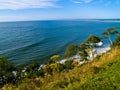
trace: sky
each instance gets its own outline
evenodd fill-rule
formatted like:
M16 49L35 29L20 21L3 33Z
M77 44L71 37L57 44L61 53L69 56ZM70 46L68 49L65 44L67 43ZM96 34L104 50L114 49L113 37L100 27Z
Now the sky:
M18 21L35 20L48 20L65 19L116 19L120 18L120 0L0 0L0 21Z

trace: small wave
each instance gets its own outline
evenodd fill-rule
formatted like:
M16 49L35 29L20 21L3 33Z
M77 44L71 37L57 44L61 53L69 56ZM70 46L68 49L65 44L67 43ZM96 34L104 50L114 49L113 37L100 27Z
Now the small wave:
M98 48L96 48L96 52L97 54L95 54L95 58L97 55L99 55L108 51L111 49L110 46L111 45L105 45L105 46ZM68 60L76 60L81 64L85 62L83 61L81 61L81 59L79 55L77 54L72 57L63 59L58 62L59 63L63 64L64 63ZM90 55L90 60L93 60L93 57L91 52Z
M47 40L48 39L42 39L41 41L37 42L24 45L20 47L18 47L7 49L3 51L0 52L0 54L3 54L11 52L23 50L27 50L33 47L38 46L45 43Z
M106 46L99 48L97 48L97 54L101 54L106 52L107 51L111 49L110 46L111 45L106 45Z

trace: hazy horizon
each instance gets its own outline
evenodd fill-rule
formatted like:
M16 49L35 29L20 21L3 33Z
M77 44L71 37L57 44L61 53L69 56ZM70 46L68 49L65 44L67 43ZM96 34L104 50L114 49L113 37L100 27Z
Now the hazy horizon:
M38 20L40 19L36 20L15 20L11 21L13 20L9 21L0 21L0 23L5 22L26 22L39 21L58 21L56 20L61 21L67 20L65 21L69 20L67 21L72 20L120 20L120 18L100 18L102 19L98 18L93 19L95 18L82 18L80 19L48 19Z
M31 0L1 0L0 3L0 22L9 21L23 21L40 20L53 20L70 19L115 19L120 18L120 12L118 12L120 8L120 0L33 0L35 1Z

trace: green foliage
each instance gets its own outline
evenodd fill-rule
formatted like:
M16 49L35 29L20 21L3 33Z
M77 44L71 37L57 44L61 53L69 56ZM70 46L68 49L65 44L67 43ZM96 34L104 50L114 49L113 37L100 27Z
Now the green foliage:
M120 58L116 61L118 62L112 62L111 64L111 62L102 67L103 68L105 69L94 68L95 71L97 71L97 75L95 72L94 76L89 75L87 79L84 83L84 84L81 85L81 89L84 90L84 89L87 90L91 89L94 90L119 90L120 88L119 84L120 82L120 77L118 76L120 76L119 72L120 64Z
M33 62L27 66L27 70L25 71L30 72L34 72L38 69L40 65L39 62Z
M50 58L51 59L47 61L48 66L49 65L53 63L55 63L59 60L60 56L58 55L54 55Z
M41 65L37 62L32 62L31 64L25 65L20 65L16 67L5 58L0 58L0 86L4 86L3 90L120 90L120 75L119 71L120 65L120 56L119 49L120 51L119 47L118 50L114 48L110 51L114 50L114 54L109 52L101 56L92 62L85 62L87 63L83 64L80 66L77 64L79 63L74 60L68 60L63 64L58 63L57 61L58 61L60 56L59 55L55 55L51 57L47 64L46 64L42 67L39 66ZM96 43L100 42L101 41L99 37L92 35L90 35L86 40L86 41L79 46L69 45L64 55L64 58L68 58L74 55L79 52L80 57L81 55L82 60L87 60L88 55L89 51L91 51L96 47ZM115 26L115 28L110 28L106 30L103 34L109 37L109 40L111 40L109 36L118 33ZM116 46L120 46L120 33L112 45ZM17 76L13 75L13 73L12 73L15 69L17 73ZM22 77L22 73L28 73ZM115 58L110 58L113 57Z
M12 71L16 69L15 68L13 64L8 61L6 57L1 57L0 60L0 75L6 75Z
M37 75L38 76L44 77L45 73L45 71L41 68L42 69L38 70Z
M57 81L54 86L54 87L58 88L58 87L63 89L64 88L68 85L68 82L66 81Z
M59 63L57 63L57 71L60 72L64 70L64 65Z
M53 71L51 67L49 65L45 65L44 68L43 68L46 74L52 74L52 70Z
M73 64L73 60L69 60L65 62L64 68L67 70L74 68L73 67L72 62Z
M1 57L0 60L0 87L1 87L6 84L9 83L15 84L17 81L16 75L15 77L12 72L12 71L16 70L15 66L10 62L8 61L6 57Z
M89 53L84 50L81 50L79 54L82 60L86 61L88 56L90 56L87 54Z
M51 58L51 60L55 61L56 62L59 58L61 56L57 55L53 55Z
M81 66L74 66L73 63L75 61L70 60L65 62L65 64L64 65L55 63L51 63L56 66L57 65L56 70L58 69L62 71L60 73L55 71L53 74L53 68L52 68L48 65L39 70L38 71L38 77L37 77L33 78L34 77L34 73L31 78L26 78L22 79L21 83L18 84L20 85L14 85L14 89L8 89L12 87L12 86L8 84L8 86L3 88L6 90L43 90L120 90L120 75L119 71L120 65L120 55L119 51L120 49L117 49L113 52L115 52L115 55L109 58L107 57L110 56L110 52L106 53L105 56L103 56L97 60L93 61L94 62L87 63ZM103 57L103 59L108 59L110 60L102 60L102 58ZM118 50L118 53L116 53L116 50ZM42 76L43 74L43 77L39 77L39 76ZM104 64L101 64L102 63Z
M117 34L118 33L117 28L119 27L111 27L113 28L108 28L101 34L106 35L110 35Z
M76 54L78 50L78 47L73 45L69 45L67 48L67 50L65 52L63 57L66 58L70 57Z
M107 28L102 34L108 37L109 40L111 45L113 44L113 41L112 41L110 36L116 34L120 33L117 31L118 27L113 27L111 28Z
M87 49L87 47L89 46L84 43L80 44L80 46L78 48L79 52L80 51Z
M90 44L88 43L92 44L90 43L96 43L100 42L100 38L96 36L92 35L90 35L85 42L86 43Z
M21 65L16 66L17 71L20 72L24 69L24 67L28 66L24 64L19 64Z
M99 37L92 35L90 35L83 44L80 45L80 48L81 50L79 54L81 56L82 60L87 60L88 55L89 57L89 52L86 51L87 49L91 49L90 50L92 54L92 58L94 59L94 55L96 52L92 50L95 49L96 45L96 43L99 43L101 41Z
M25 84L20 84L22 85L18 86L18 90L36 90L34 85L31 84L33 83L23 83Z
M120 34L118 34L115 40L111 46L113 47L120 46Z

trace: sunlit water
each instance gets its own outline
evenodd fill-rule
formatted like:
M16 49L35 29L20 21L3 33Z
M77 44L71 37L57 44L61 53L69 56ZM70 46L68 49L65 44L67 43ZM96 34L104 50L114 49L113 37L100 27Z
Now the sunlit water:
M94 34L95 35L100 36L101 34L106 28L116 26L120 26L120 22L109 22L93 21L75 20L52 20L50 21L34 21L16 22L0 22L0 52L1 56L6 56L12 62L16 64L26 63L31 61L32 60L36 60L42 63L43 63L51 56L55 54L59 54L62 55L69 44L73 44L78 45L86 39L90 34ZM106 39L106 41L104 41L105 45L109 44Z

